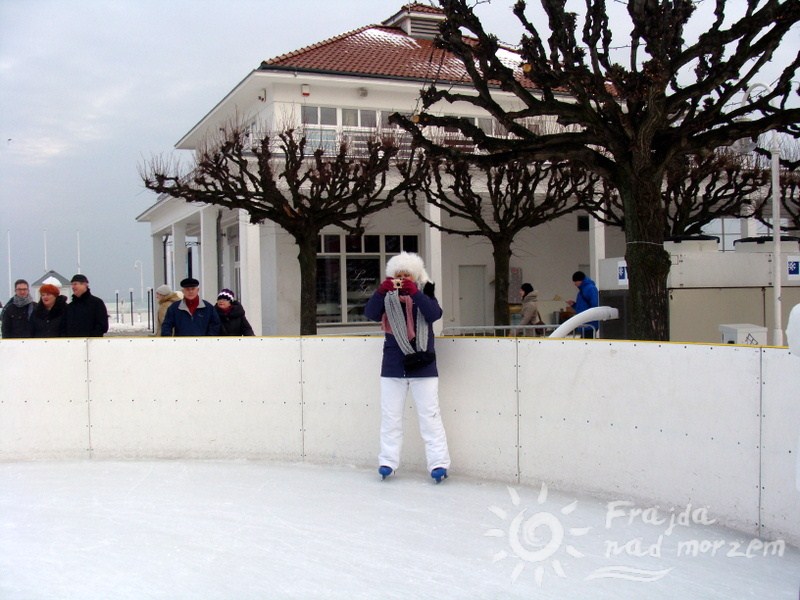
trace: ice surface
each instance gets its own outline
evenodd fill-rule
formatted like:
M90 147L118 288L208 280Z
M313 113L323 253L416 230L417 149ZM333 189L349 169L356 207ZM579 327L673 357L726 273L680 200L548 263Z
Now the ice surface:
M759 542L742 533L719 528L702 507L640 507L640 514L622 498L605 500L553 491L544 485L531 487L467 479L455 473L438 486L425 473L400 471L382 483L375 469L263 462L194 461L111 462L109 461L0 463L0 598L6 600L63 599L145 599L390 598L605 599L797 599L800 585L800 554L796 548Z

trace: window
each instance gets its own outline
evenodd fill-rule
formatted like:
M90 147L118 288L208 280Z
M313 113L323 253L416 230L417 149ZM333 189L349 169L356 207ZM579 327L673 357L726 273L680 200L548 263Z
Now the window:
M304 104L301 108L301 121L304 127L304 132L308 145L309 153L318 148L322 148L326 153L334 153L338 150L337 109L332 107L323 107Z
M318 125L337 126L337 109L332 107L323 107L307 105L301 106L301 120L304 125Z
M369 128L373 129L377 127L377 110L352 109L342 109L342 127Z
M310 105L301 105L301 119L302 129L307 141L307 151L311 153L320 147L328 154L338 153L340 142L346 141L354 154L365 153L369 141L373 140L379 131L391 131L400 147L401 156L407 156L410 145L410 137L388 122L389 117L395 110L385 110L350 108L339 108Z
M713 220L702 228L703 234L715 236L720 239L719 249L723 251L731 251L735 250L735 241L747 236L743 235L741 225L742 220L738 218L728 217ZM755 236L771 235L771 229L758 221L755 225Z
M386 262L393 255L402 251L419 252L419 240L417 235L374 235L323 234L319 236L318 246L319 254L317 260L317 324L343 323L354 323L367 321L363 314L364 306L382 279Z
M590 220L588 215L577 215L577 232L588 232L590 229Z

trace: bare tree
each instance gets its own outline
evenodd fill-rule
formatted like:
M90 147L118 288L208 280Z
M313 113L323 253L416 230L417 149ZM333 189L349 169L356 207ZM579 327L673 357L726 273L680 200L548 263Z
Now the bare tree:
M336 154L327 155L321 147L309 152L305 136L296 135L291 129L278 133L275 139L267 135L253 142L248 131L239 126L226 129L220 142L211 142L197 153L193 166L187 172L156 158L139 169L145 187L155 192L188 201L246 210L253 224L271 220L289 233L297 243L301 280L301 335L316 334L316 277L318 236L324 227L334 225L354 234L361 234L363 218L391 205L403 186L387 190L387 175L397 147L392 140L368 140L362 153L353 153L346 142L341 143Z
M526 17L526 2L518 1L513 10L525 31L520 43L521 69L506 65L498 38L487 33L473 11L474 0L439 0L446 16L437 43L460 59L474 90L469 92L429 85L421 94L422 110L412 119L396 113L391 119L413 135L414 143L433 153L450 157L464 151L436 144L426 133L427 125L455 128L477 145L475 159L487 164L501 164L513 158L571 160L604 177L618 191L626 240L626 259L629 266L630 328L633 338L668 340L668 303L666 285L671 260L663 247L668 212L662 188L671 164L681 156L691 156L772 130L800 136L800 108L787 108L788 101L798 95L791 85L800 64L800 53L781 46L800 19L800 0L717 0L697 39L685 39L684 33L699 4L693 0L630 0L627 4L627 22L616 29L631 32L622 42L614 41L605 0L585 0L586 10L581 23L577 15L568 11L564 0L539 0L546 16L535 24ZM441 103L476 105L494 117L509 135L491 135L477 127L472 119L441 115ZM776 82L762 94L749 94L754 80L768 62L780 60L785 65ZM526 125L533 119L556 119L563 128L555 133L539 133ZM515 108L505 108L497 93L511 93L515 98ZM627 57L616 49L620 45L628 48Z
M793 143L780 144L779 179L779 189L780 207L787 218L788 224L783 226L782 230L794 233L800 231L800 144L796 139ZM771 213L771 203L764 202L759 208L756 215L761 222L770 227L776 222ZM771 168L771 153L758 149L764 169ZM772 198L772 178L770 182L767 198ZM769 219L765 214L769 205ZM768 165L766 159L770 159Z
M664 211L663 236L667 238L701 234L704 226L716 219L724 217L748 217L759 211L767 198L767 187L769 183L769 172L749 156L740 154L729 148L725 147L695 155L675 155L666 168L662 192ZM606 193L601 196L596 194L581 201L599 221L625 229L624 207L619 195L610 183L604 180L603 185Z
M464 158L430 158L421 153L416 160L408 163L397 163L401 173L410 184L405 194L409 206L418 217L430 226L451 234L485 237L492 244L494 263L494 325L510 325L508 298L510 261L513 241L520 232L580 209L576 197L589 197L598 186L599 176L566 162L512 160L507 163L494 166L478 164ZM446 224L429 216L426 204L437 207L450 217Z

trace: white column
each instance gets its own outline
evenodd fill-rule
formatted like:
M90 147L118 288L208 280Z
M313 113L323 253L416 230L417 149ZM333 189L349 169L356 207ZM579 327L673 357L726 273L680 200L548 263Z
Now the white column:
M172 271L174 279L173 283L174 289L177 289L181 280L187 277L187 259L186 236L186 222L177 222L172 225L172 239L173 243L172 262Z
M249 216L245 210L239 210L239 217L240 269L242 290L240 300L246 311L246 315L256 335L262 335L263 330L262 323L262 302L260 225L250 223Z
M786 264L781 251L781 215L779 182L780 158L780 146L776 135L773 130L772 137L771 152L772 156L771 167L772 199L772 220L774 273L773 278L773 307L774 315L773 346L783 346L782 311L781 297L782 291L782 279Z
M599 262L606 258L605 233L605 224L591 216L590 218L589 242L590 266L590 277L599 284Z
M166 250L163 241L164 233L159 233L151 236L152 250L153 285L156 288L164 283L169 283L170 279L165 271L165 263L164 256Z
M757 220L753 217L739 219L740 225L740 235L742 238L753 237L757 236L757 230L758 224Z
M444 281L443 275L442 254L442 233L440 229L425 225L425 243L427 250L426 265L426 269L430 277L436 284L436 292L440 302L444 292L442 288ZM441 209L428 203L426 206L426 215L433 223L441 224ZM434 334L437 335L441 334L444 324L444 319L440 319L433 324Z
M218 280L217 241L216 221L219 209L213 206L205 206L200 214L200 269L201 297L213 303L219 290L220 284Z

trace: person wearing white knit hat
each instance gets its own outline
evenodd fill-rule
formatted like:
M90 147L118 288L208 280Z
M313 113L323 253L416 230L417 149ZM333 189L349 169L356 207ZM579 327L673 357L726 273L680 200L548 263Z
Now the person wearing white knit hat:
M166 312L170 305L181 300L180 296L176 293L167 284L163 284L156 288L155 293L156 299L158 306L156 313L156 322L155 335L159 336L163 335L161 331Z
M442 317L442 310L434 294L434 284L430 281L421 257L413 253L402 252L388 260L386 267L386 278L369 299L363 313L368 319L381 322L385 335L381 373L381 413L379 473L384 480L399 467L403 433L403 421L405 398L410 389L417 410L421 437L425 443L427 467L437 484L447 478L450 465L450 457L438 399L438 379L432 323Z

